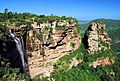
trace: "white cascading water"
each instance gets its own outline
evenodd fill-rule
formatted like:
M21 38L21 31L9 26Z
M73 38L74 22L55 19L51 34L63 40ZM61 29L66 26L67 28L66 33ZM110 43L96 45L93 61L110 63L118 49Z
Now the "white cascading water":
M10 34L14 40L14 41L16 44L17 50L19 51L21 60L22 61L23 71L24 73L25 71L25 66L24 53L24 45L22 37L21 36L21 41L20 38L17 37L15 32L11 32L11 31L10 29Z

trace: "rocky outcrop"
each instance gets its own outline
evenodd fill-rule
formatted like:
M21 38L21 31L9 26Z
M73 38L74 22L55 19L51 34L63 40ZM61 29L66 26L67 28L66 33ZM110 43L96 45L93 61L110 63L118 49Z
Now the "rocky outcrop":
M75 36L73 33L73 31L77 31L77 28L75 26L76 23L70 23L66 24L66 29L63 30L63 29L56 30L55 27L56 27L56 23L57 23L59 22L53 22L51 27L46 27L48 26L41 27L41 25L37 25L37 23L34 23L34 26L32 31L31 29L28 33L28 38L27 45L28 53L29 53L31 57L28 58L28 63L30 74L32 78L36 76L37 75L41 74L45 76L51 75L49 74L54 71L53 65L57 60L63 56L68 54L72 51L76 50L79 47L80 43L80 34L78 33L77 32ZM42 36L43 41L39 41L41 40L36 39L36 35L42 33L43 33ZM74 46L71 46L71 42L74 42ZM42 55L40 50L44 51L44 56L43 53ZM44 34L43 31L46 29L47 29L47 32L46 30ZM58 24L62 24L64 22L61 22ZM41 48L43 47L44 49ZM66 23L65 21L64 24L65 23Z
M103 67L107 65L110 65L114 63L114 60L109 58L110 57L105 57L107 58L99 58L95 61L90 64L90 66L93 66L91 67L96 68L98 66L103 66Z
M82 63L83 61L83 59L81 59L77 60L76 57L73 57L71 61L70 59L71 63L69 64L69 68L67 69L71 69L74 65L76 68L77 65Z
M101 50L111 49L110 48L110 44L111 38L109 38L109 37L105 30L106 30L105 26L106 25L102 23L98 23L92 22L86 31L84 35L84 37L82 41L83 41L83 43L89 54L93 54L98 51Z
M48 22L39 23L35 22L32 24L31 25L33 29L29 31L28 31L27 46L27 51L31 51L38 50L39 49L39 45L41 42L35 37L41 33L45 32L47 32L43 34L44 36L43 35L44 44L46 45L50 45L50 47L54 47L62 44L59 43L61 43L61 39L62 41L67 34L67 32L71 31L72 30L72 26L73 28L76 24L77 23L72 21L74 20L70 20L70 22L69 22L66 20L62 20L60 21L54 21L50 22L46 21ZM63 32L62 30L63 34L58 34L61 35L60 37L59 35L59 37L54 34L58 31L56 31L56 27L63 27L64 26L69 28L64 31Z

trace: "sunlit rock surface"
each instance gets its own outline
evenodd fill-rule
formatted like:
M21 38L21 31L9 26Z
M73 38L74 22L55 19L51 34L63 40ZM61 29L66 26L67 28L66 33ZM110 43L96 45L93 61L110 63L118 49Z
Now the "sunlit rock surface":
M33 30L30 30L28 34L27 45L27 51L29 56L28 59L28 65L31 77L32 78L40 74L44 76L50 76L50 73L54 71L53 64L61 57L68 54L73 51L77 49L78 47L79 49L80 43L80 35L78 32L75 36L73 33L73 31L77 31L77 28L75 26L76 23L72 22L74 23L69 23L65 21L61 21L59 22L54 21L51 25L53 26L52 30L48 29L46 32L46 34L43 34L43 41L41 41L37 39L36 40L36 35L41 33L46 27L48 27L46 24L46 26L37 25L37 23L34 23L33 26ZM66 29L65 30L61 29L57 30L55 28L56 25L63 26L61 25L66 25ZM71 45L71 42L74 42L74 45Z
M83 41L84 45L88 52L88 53L93 54L98 51L101 50L111 49L110 48L110 43L111 39L108 35L106 31L105 24L101 23L98 23L92 22L86 31L84 35Z
M90 66L93 66L91 67L96 68L98 66L104 66L102 67L113 64L114 62L114 60L109 58L110 57L105 57L107 58L99 58L95 61L90 64Z

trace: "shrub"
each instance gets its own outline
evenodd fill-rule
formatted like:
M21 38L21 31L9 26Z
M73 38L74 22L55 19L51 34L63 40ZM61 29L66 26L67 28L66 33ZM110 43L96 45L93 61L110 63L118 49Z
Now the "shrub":
M76 44L75 42L71 41L70 43L70 47L71 46L74 48Z

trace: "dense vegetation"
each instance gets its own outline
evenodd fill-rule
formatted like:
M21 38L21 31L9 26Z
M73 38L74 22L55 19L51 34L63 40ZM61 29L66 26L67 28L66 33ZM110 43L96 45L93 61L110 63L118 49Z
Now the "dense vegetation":
M113 29L115 28L112 29L108 29L108 32L110 36L112 39L112 46L113 50L118 51L116 50L120 50L120 27L118 28Z
M20 27L20 25L29 25L34 22L41 23L48 22L46 21L51 22L57 20L57 21L66 20L67 20L69 23L72 18L74 21L77 21L75 18L63 16L59 17L61 16L56 16L52 14L49 16L42 15L38 15L31 13L26 13L28 12L22 13L12 12L7 9L5 9L4 13L0 13L0 24L7 24L5 25L12 27L10 26L15 27Z

